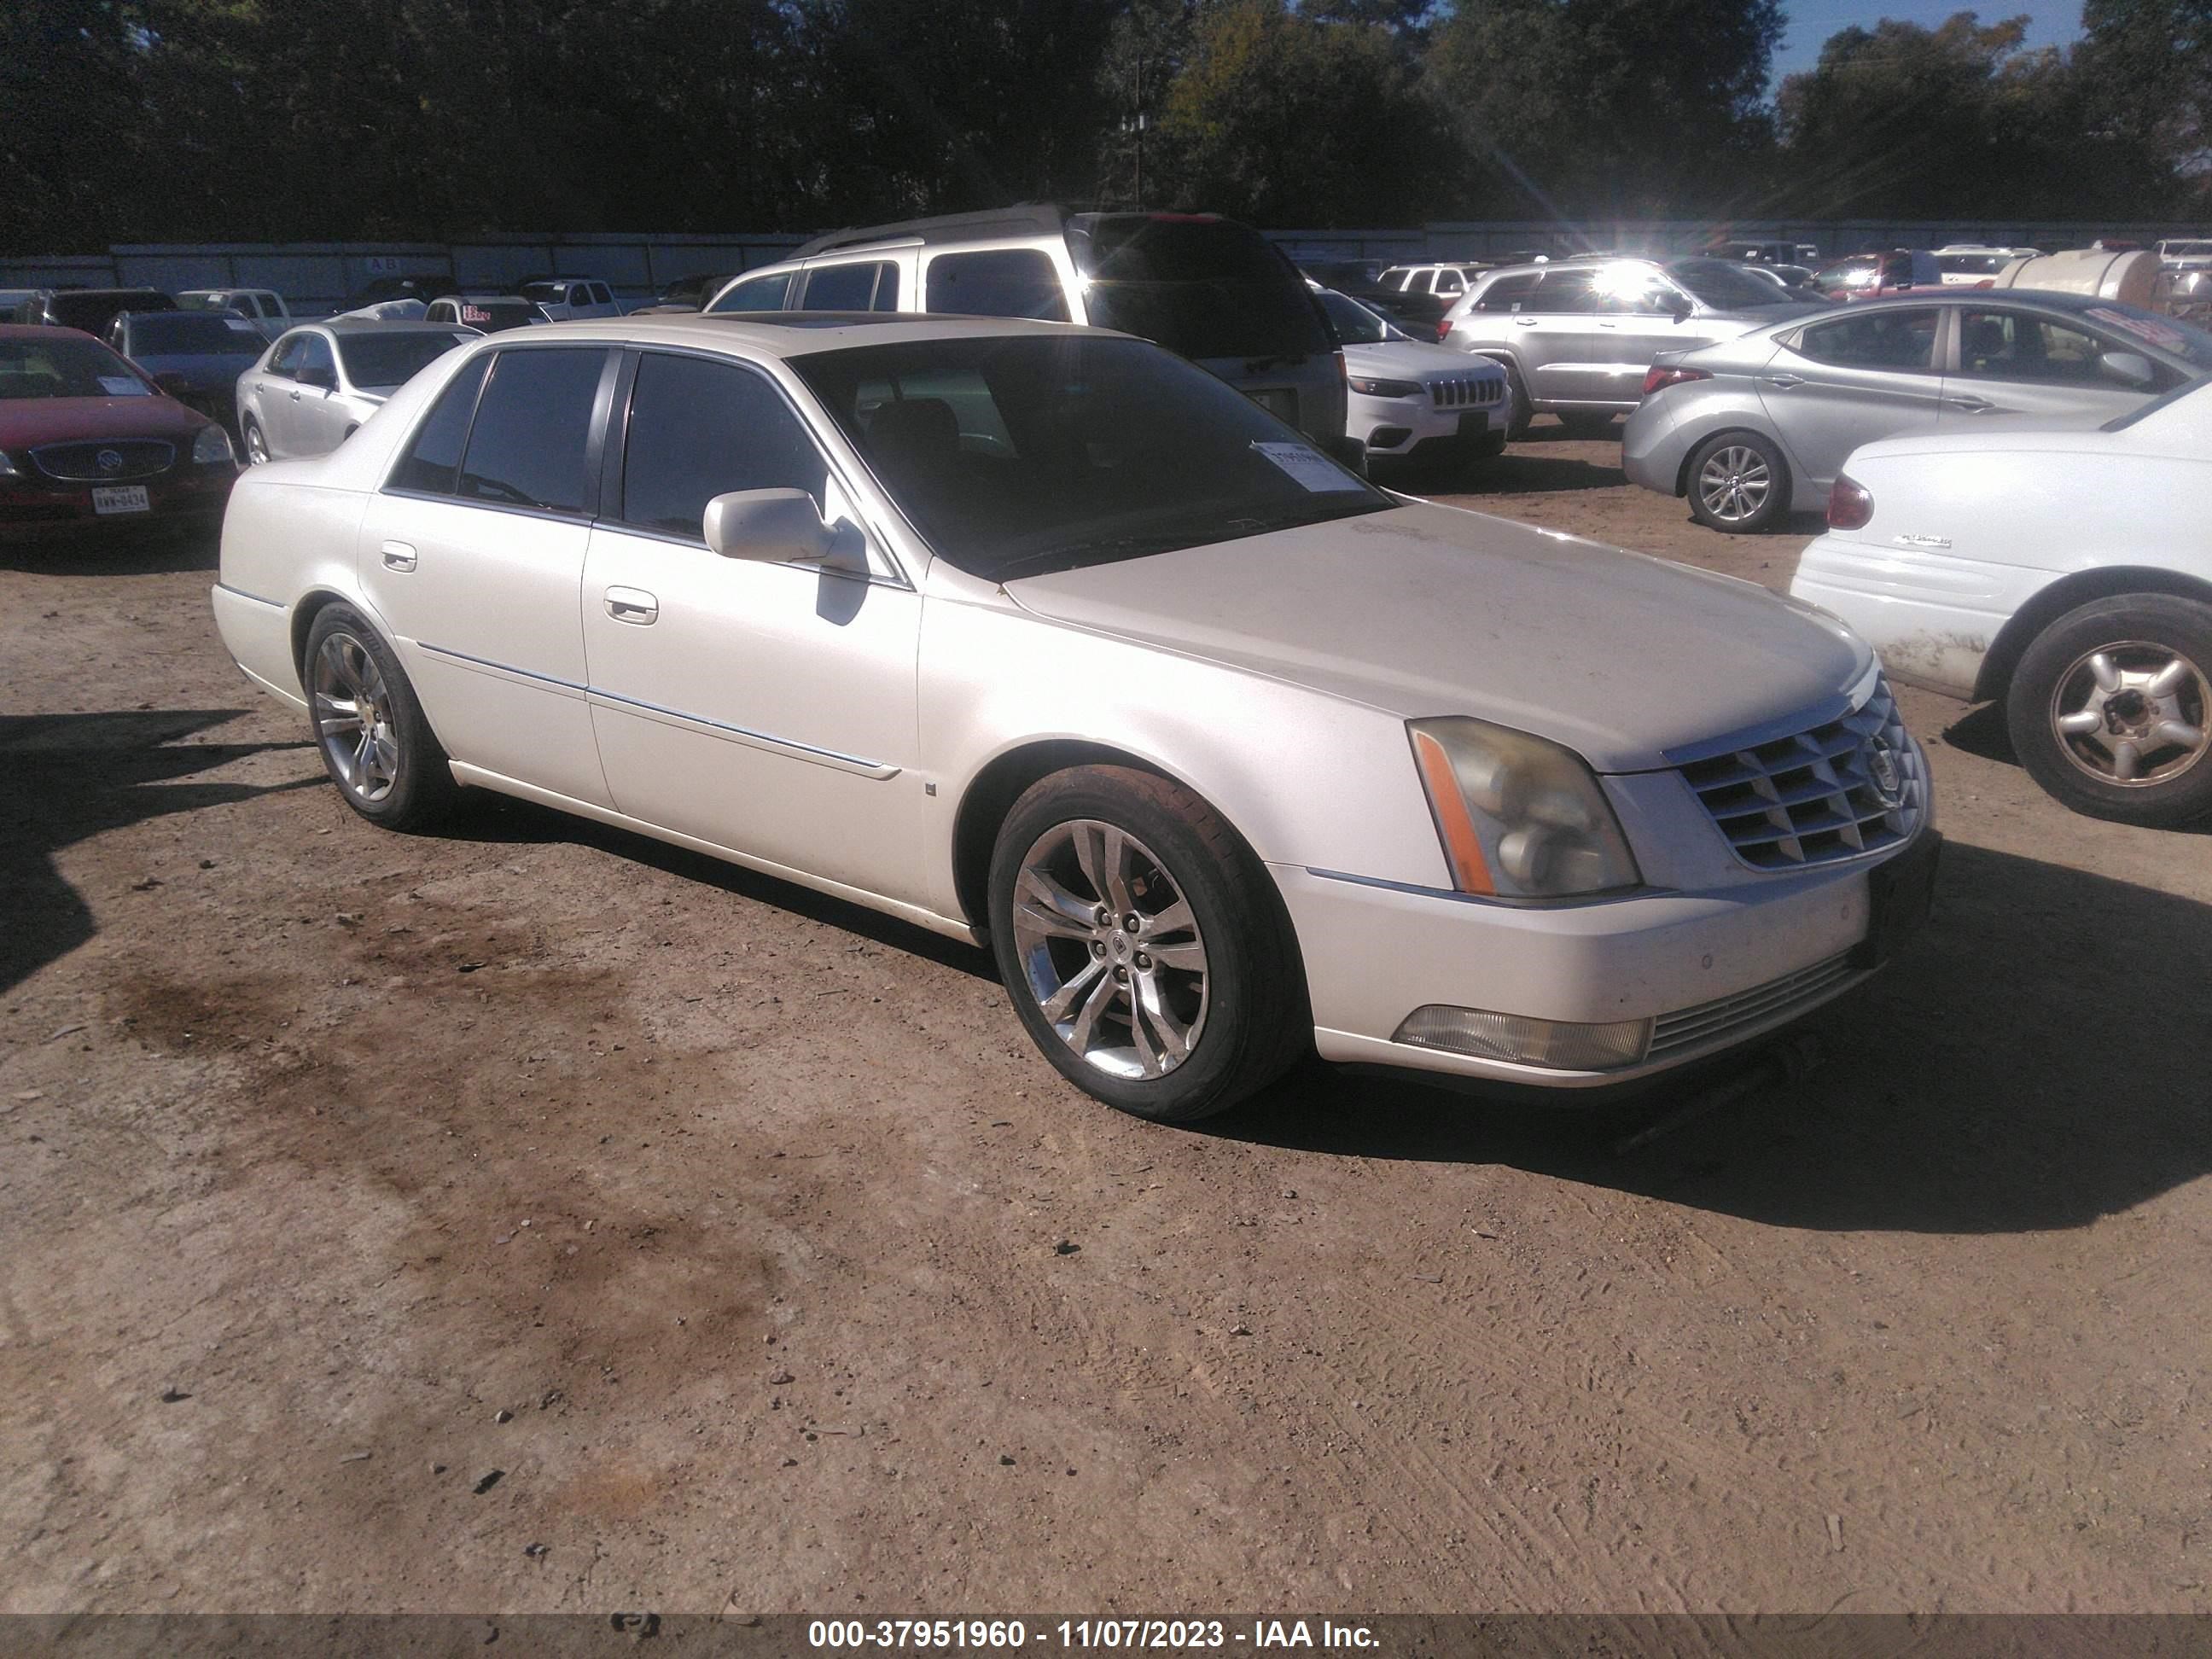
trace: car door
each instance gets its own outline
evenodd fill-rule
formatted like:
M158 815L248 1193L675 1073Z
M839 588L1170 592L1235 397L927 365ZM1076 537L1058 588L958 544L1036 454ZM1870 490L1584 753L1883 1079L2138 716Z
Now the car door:
M1796 478L1820 489L1832 483L1852 449L1882 438L1932 432L1938 425L1943 387L1940 349L1946 313L1943 307L1882 303L1811 325L1784 338L1756 380L1759 395L1787 451Z
M605 345L508 347L470 358L440 395L363 516L358 563L363 591L393 637L434 730L453 759L569 799L611 805L592 725L579 599L592 514L598 509L601 432L618 356Z
M1592 270L1579 267L1545 271L1534 292L1513 317L1509 342L1515 349L1531 395L1540 403L1583 404L1604 401L1597 297Z
M319 331L309 331L302 335L303 346L294 371L294 384L285 394L292 454L319 456L337 447L356 417L337 394L339 372L331 340Z
M307 453L299 446L298 424L295 415L299 386L295 377L313 334L304 331L283 339L265 369L257 376L257 393L252 404L271 459L279 459Z
M805 489L858 551L866 543L842 487L791 400L763 369L724 358L648 349L635 354L603 514L592 531L582 594L592 714L605 775L617 809L635 818L792 871L908 902L926 902L918 829L921 799L909 775L916 744L915 671L921 600L892 563L877 555L873 577L718 556L704 545L701 522L708 501L724 492L760 489Z
M1711 343L1711 331L1696 326L1692 299L1657 271L1635 271L1610 284L1600 283L1596 329L1590 356L1598 397L1627 408L1640 402L1644 379L1655 356L1664 350L1694 349Z
M2179 380L2153 367L2154 380L2149 386L2130 380L2104 366L2106 353L2124 353L2149 362L2138 345L2100 335L2074 319L2014 305L1986 305L1959 309L1955 364L1945 377L1940 425L1945 430L1966 430L1994 416L2027 415L2089 426L2130 410Z

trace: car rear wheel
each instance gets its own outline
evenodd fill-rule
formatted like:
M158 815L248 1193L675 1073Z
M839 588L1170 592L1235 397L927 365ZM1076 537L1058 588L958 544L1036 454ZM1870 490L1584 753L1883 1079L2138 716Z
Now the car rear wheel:
M242 433L248 465L256 465L267 463L271 458L266 441L258 422L248 416L243 423Z
M1312 1030L1294 934L1273 884L1251 851L1195 795L1170 781L1130 767L1084 766L1047 777L1021 796L1000 831L988 878L991 936L1003 978L1022 1022L1046 1058L1075 1085L1116 1109L1159 1121L1187 1121L1219 1112L1273 1080L1309 1049Z
M1688 497L1693 517L1710 527L1730 533L1754 533L1769 529L1786 515L1790 489L1787 466L1777 446L1757 434L1738 431L1711 437L1695 452L1688 469Z
M2176 827L2212 817L2212 605L2154 592L2093 601L2057 619L2031 642L2014 671L2007 700L2008 725L2016 752L2034 781L2063 805L2086 815L2151 827Z
M431 731L410 684L391 649L357 612L343 604L331 604L318 612L308 633L305 674L318 750L346 803L366 819L394 830L416 830L431 825L447 811L458 791L447 756Z

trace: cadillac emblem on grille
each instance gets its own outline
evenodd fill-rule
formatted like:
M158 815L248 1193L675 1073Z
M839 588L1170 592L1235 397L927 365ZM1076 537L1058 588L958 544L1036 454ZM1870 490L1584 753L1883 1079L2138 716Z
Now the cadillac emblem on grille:
M118 451L112 448L103 448L95 455L95 464L102 473L112 475L123 471L125 458Z

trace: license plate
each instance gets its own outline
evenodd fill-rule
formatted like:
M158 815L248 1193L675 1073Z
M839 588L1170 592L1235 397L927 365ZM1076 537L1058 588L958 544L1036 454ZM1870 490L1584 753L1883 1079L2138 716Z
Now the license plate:
M1932 830L1923 832L1917 847L1869 872L1870 918L1868 935L1852 953L1852 966L1867 969L1886 963L1927 924L1932 913L1934 890L1941 850L1941 836Z
M97 514L147 512L150 507L148 489L142 485L96 487L91 491L94 508Z
M1285 423L1296 424L1296 398L1294 393L1287 390L1250 391L1247 395L1254 402Z

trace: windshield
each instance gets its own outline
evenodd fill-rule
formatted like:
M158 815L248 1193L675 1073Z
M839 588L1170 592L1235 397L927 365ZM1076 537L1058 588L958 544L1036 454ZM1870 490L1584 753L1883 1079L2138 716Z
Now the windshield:
M1333 349L1304 283L1283 257L1250 228L1228 221L1129 216L1104 216L1070 235L1071 247L1085 277L1085 299L1091 323L1153 340L1189 358L1308 356Z
M94 341L58 336L46 340L0 339L0 400L143 396L152 396L151 388L128 364L106 347Z
M2085 317L2111 326L2185 361L2199 374L2212 372L2212 334L2192 324L2116 301L2101 301L2082 311Z
M339 337L339 351L348 381L357 386L383 388L398 386L455 346L477 337L464 331L410 331L370 335L343 334Z
M258 356L266 343L249 322L216 313L182 311L132 317L128 325L130 349L135 356Z
M1323 291L1320 297L1340 343L1346 344L1379 344L1391 338L1388 322L1375 312L1345 295L1333 291Z
M1702 303L1719 310L1752 309L1794 303L1793 296L1779 291L1771 279L1746 269L1741 263L1728 260L1695 258L1676 261L1665 267L1668 276Z
M1389 508L1388 499L1209 374L1143 343L1091 337L999 336L908 343L811 354L790 361L936 551L959 568L994 581L1080 564L1109 562Z
M47 309L58 325L94 332L102 331L115 315L123 311L175 310L174 302L164 295L150 291L125 293L95 291L56 293L49 301Z

